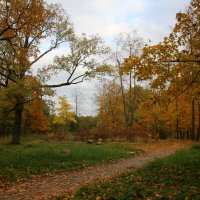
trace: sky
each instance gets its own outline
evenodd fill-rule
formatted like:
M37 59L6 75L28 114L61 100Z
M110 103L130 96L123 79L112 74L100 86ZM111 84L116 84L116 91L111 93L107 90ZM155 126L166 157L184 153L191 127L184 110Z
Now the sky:
M120 33L128 33L136 29L138 33L145 41L151 40L151 44L155 44L162 41L163 38L169 34L175 22L175 16L177 12L184 11L189 4L190 0L123 0L125 1L117 0L47 0L48 3L59 3L68 13L73 24L77 34L85 33L88 35L99 34L106 43L114 48L113 44L113 40L116 35ZM58 95L66 95L70 103L74 104L73 94L75 90L80 90L84 99L81 107L80 114L85 115L94 115L96 110L94 102L94 94L97 92L96 87L99 81L95 80L87 81L78 85L73 86L61 87L56 90ZM60 48L50 53L36 64L36 67L46 65L51 63L55 55L61 55L66 54L67 50L64 48ZM61 81L64 78L62 74L57 78Z

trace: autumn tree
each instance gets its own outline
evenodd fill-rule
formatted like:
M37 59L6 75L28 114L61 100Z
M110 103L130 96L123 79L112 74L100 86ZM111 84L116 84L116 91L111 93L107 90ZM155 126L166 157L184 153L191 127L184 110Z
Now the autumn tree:
M48 110L50 109L46 102L43 100L41 96L39 96L36 98L31 102L27 104L25 104L22 119L23 130L24 134L31 133L38 133L38 134L42 133L42 134L50 132L52 128L50 119L48 115L50 111Z
M150 96L151 92L150 90L137 86L133 87L131 92L138 94L135 97L135 112L134 110L135 118L134 131L130 130L127 130L126 121L125 123L123 112L123 100L121 94L121 86L117 79L108 80L98 87L98 93L96 96L96 103L98 108L97 110L98 114L97 117L98 121L97 122L97 131L103 130L104 133L107 133L107 137L120 137L130 139L134 140L136 137L145 138L149 132L149 134L151 133L150 120L146 121L147 117L146 118L147 112L146 107L142 106ZM125 94L125 97L128 99L130 91L128 89Z
M106 131L108 135L115 131L124 129L125 125L125 122L123 116L123 107L121 93L121 88L119 84L117 83L116 79L114 79L109 81L105 81L103 84L98 87L98 93L95 98L95 102L98 108L98 121L97 126L100 129L104 130L105 133Z
M79 116L77 121L78 125L76 128L74 136L80 140L83 141L87 141L89 139L94 139L94 137L98 137L97 139L102 136L98 135L96 135L94 134L98 132L94 131L97 130L97 124L98 120L96 116Z
M69 127L69 123L74 123L78 122L76 121L74 113L70 110L72 110L72 106L68 101L66 97L67 96L60 96L58 97L59 99L59 106L56 110L56 114L53 122L55 125L60 126L63 130L65 132L67 131Z
M10 100L8 91L7 91L1 87L0 88L0 120L0 136L5 137L11 130L10 131L11 127L13 118L12 107L13 109L13 104Z
M71 24L67 15L61 7L55 4L48 4L41 0L35 1L30 1L26 0L26 1L4 1L1 2L1 6L3 14L1 18L1 37L2 38L0 45L0 66L1 86L8 88L12 88L14 92L11 98L15 99L15 108L14 106L15 116L13 130L13 136L12 143L17 144L20 142L19 137L21 126L23 108L23 104L30 101L30 97L26 96L27 84L27 76L30 72L31 66L52 50L56 48L62 43L68 40L73 32ZM40 50L40 45L43 40L47 40L49 38L53 39L48 49L42 53ZM34 90L36 89L34 85L32 86L28 85ZM6 24L10 28L6 29Z
M50 124L46 114L48 111L47 104L44 102L43 97L44 93L42 89L33 90L32 86L38 87L39 83L35 77L31 76L27 76L26 89L26 93L27 101L24 105L23 107L24 109L22 117L22 121L23 133L38 132L38 133L42 132L44 133L50 131ZM17 88L11 83L9 87L3 88L0 90L1 94L0 103L1 103L1 107L0 111L2 115L1 115L0 119L1 135L5 135L11 131L10 128L14 118L14 111L16 100L16 96L15 95L19 92L15 90Z
M164 41L152 46L146 46L143 48L143 52L139 59L133 56L127 59L127 64L124 65L124 71L129 71L133 69L135 62L140 66L138 69L138 78L141 80L149 80L151 87L154 91L162 94L167 93L168 96L173 96L168 104L176 102L176 127L177 137L179 137L180 105L180 96L187 91L190 95L191 103L193 108L192 115L193 121L191 126L192 128L192 135L195 135L195 113L194 105L198 98L199 94L200 77L199 62L199 26L200 28L199 19L199 4L198 0L192 0L188 8L185 12L181 13L177 13L176 17L177 21L171 33L168 37L164 38ZM167 96L164 94L163 98Z
M124 58L128 57L137 56L141 53L141 51L143 44L142 37L138 36L136 31L133 31L133 32L125 34L120 34L115 38L117 47L116 50L115 55L115 59L118 72L119 79L120 79L121 90L122 100L123 98L124 117L126 124L127 127L132 127L134 122L135 100L136 94L134 90L131 89L136 86L137 76L136 78L136 73L137 69L135 64L133 68L126 73L123 73L121 69L123 67L124 59ZM124 75L127 75L128 83L129 96L127 99L125 95L125 90ZM134 91L134 93L131 92Z
M45 91L49 92L48 88L52 88L70 85L80 83L88 76L93 77L95 72L102 72L102 68L99 67L99 62L96 61L94 57L106 52L104 45L100 37L94 36L88 37L84 34L80 37L75 36L72 25L67 14L60 5L52 4L47 4L44 0L30 1L29 0L23 1L21 0L16 3L15 1L2 1L1 6L3 14L1 18L0 35L1 39L0 48L0 85L6 89L10 88L14 92L11 98L15 100L15 104L14 108L15 112L15 118L13 128L13 132L12 143L17 145L20 141L20 133L23 108L25 103L32 101L32 99L27 94L27 90L31 90L36 92L42 87ZM27 85L28 81L27 76L31 75L31 67L38 61L51 51L66 42L69 42L69 47L70 51L69 55L55 58L53 64L41 69L38 78L40 84L34 85L29 84L29 88L27 89ZM50 79L53 74L65 71L69 74L64 82L65 83L49 84L46 81ZM49 46L46 50L42 51L41 44L45 41L49 41ZM83 74L81 70L78 71L78 67L85 70ZM107 67L104 64L104 69Z
M0 6L0 10L1 14L0 15L0 22L1 20L0 27L0 41L8 41L17 36L24 27L25 29L26 23L24 23L24 18L27 17L26 9L28 9L28 5L20 6L20 4L21 2L13 0L2 0ZM13 17L12 18L10 17L9 19L9 15Z
M74 102L74 112L77 119L81 114L81 109L83 105L84 101L84 97L82 93L79 89L75 89L72 95Z
M106 47L102 39L98 35L94 35L87 37L85 33L80 36L75 36L68 41L69 45L69 52L59 57L57 55L54 59L53 64L48 65L39 70L38 74L41 80L46 87L54 88L59 87L66 86L83 82L86 79L93 77L97 74L105 73L109 70L109 66L101 60L96 59L100 56L107 54L109 49ZM50 84L44 84L48 81L51 80L52 76L60 73L66 73L66 79L62 83Z

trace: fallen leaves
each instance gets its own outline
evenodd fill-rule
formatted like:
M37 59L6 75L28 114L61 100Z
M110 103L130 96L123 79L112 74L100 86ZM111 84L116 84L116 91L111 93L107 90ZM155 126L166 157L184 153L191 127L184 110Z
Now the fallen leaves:
M137 144L132 144L135 148L140 148L146 152L137 156L133 158L125 159L121 159L117 161L111 163L103 164L95 166L87 167L81 170L72 172L65 172L49 173L45 175L35 176L28 180L18 180L17 184L13 184L5 182L0 182L0 199L45 199L52 199L57 196L61 195L62 199L67 198L72 195L74 191L78 189L81 186L90 184L96 181L107 181L112 178L117 176L123 172L131 171L141 167L157 157L163 157L173 152L178 149L183 148L187 148L191 146L193 142L185 141L172 141L158 141L155 143L143 144L145 143ZM131 177L131 181L137 181L138 183L142 181L141 177L139 176L137 177ZM96 196L97 200L101 198ZM101 199L103 200L102 196Z

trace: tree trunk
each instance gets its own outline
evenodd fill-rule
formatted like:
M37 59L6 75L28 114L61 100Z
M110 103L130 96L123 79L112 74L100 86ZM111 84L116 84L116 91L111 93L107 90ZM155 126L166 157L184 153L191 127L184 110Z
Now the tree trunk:
M198 102L198 128L196 140L198 141L200 138L200 102Z
M184 129L183 132L183 139L186 139L186 133Z
M187 139L190 139L190 132L191 131L187 130Z
M135 121L135 117L136 101L136 81L135 68L134 66L134 71L133 86L133 95L132 92L132 74L130 71L130 107L131 105L130 110L130 127L132 128L134 125Z
M125 125L127 129L128 121L127 123L128 120L126 106L126 98L125 97L123 84L122 75L120 75L120 79L121 93L122 98L123 102L123 107L124 115Z
M153 113L153 137L156 138L158 130L157 123L157 118L156 113Z
M129 107L130 105L129 110L129 117L130 115L129 123L129 127L132 128L133 124L133 119L134 113L133 106L133 102L132 87L132 71L130 71L129 80L129 88L130 92L129 101L130 102L129 105L130 103Z
M173 138L173 133L171 121L170 122L170 129L171 141Z
M179 119L178 106L178 96L176 99L176 127L177 139L181 138L179 136Z
M0 136L2 136L4 138L6 135L6 122L7 114L5 109L3 107L2 112L1 120L0 127Z
M195 102L196 101L192 100L192 138L194 141L195 137Z
M22 116L23 108L23 104L17 104L15 110L15 118L13 128L12 140L12 144L20 144L20 138L21 124Z
M3 137L4 138L6 134L6 130L5 121L3 120L0 125L0 137Z

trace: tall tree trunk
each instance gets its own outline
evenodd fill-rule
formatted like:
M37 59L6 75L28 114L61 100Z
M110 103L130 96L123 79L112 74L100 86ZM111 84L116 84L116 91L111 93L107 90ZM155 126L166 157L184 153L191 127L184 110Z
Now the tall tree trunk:
M173 138L173 133L171 121L170 122L170 131L171 141Z
M4 108L2 110L1 116L0 131L0 136L4 137L2 138L6 137L6 124L8 115L8 111Z
M20 144L20 138L21 124L22 116L23 108L23 104L19 104L19 102L16 106L15 111L15 118L13 128L12 140L12 144Z
M6 134L6 128L4 118L0 125L0 137L3 137L4 138Z
M129 127L131 128L132 127L133 119L133 103L132 99L133 101L132 92L132 71L130 71L129 78L129 93L130 91L129 99L129 105L130 103L129 108L129 115L127 116L131 117L129 119Z
M192 138L194 141L195 137L195 102L196 101L192 100Z
M197 142L200 138L200 102L198 102L198 129L196 138Z
M132 74L130 71L130 127L133 127L134 125L134 124L135 118L134 120L135 114L135 107L136 101L135 103L136 93L136 87L135 89L136 85L135 70L135 66L134 68L134 72L133 85L133 90L134 88L133 93L132 95Z
M156 113L153 113L153 122L154 120L153 125L153 138L155 139L157 135L158 130L156 129L158 129L157 124L157 118Z
M190 132L191 131L187 130L187 139L190 139Z
M180 133L180 139L183 139L183 135L181 127L179 131Z
M120 75L120 79L121 93L123 104L124 118L126 129L128 125L128 120L126 106L126 97L125 96L123 82L122 75Z

